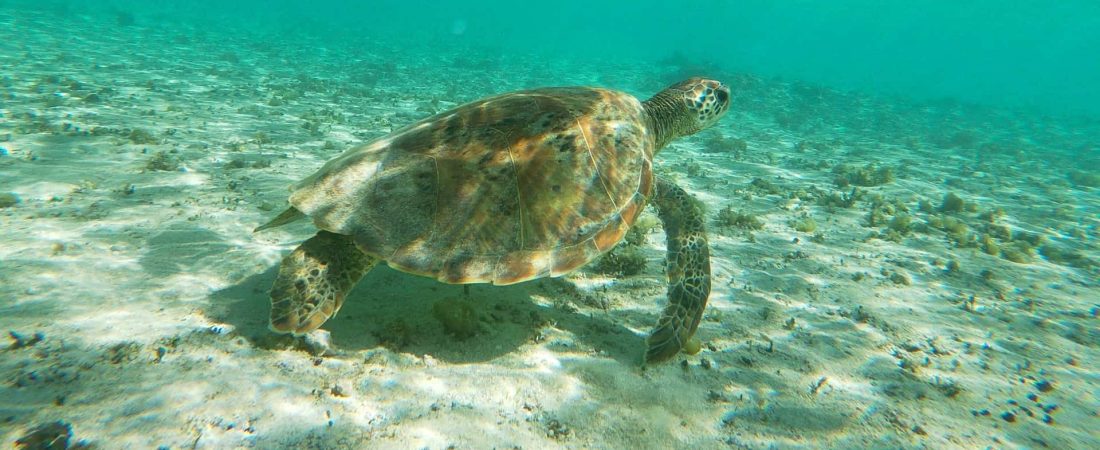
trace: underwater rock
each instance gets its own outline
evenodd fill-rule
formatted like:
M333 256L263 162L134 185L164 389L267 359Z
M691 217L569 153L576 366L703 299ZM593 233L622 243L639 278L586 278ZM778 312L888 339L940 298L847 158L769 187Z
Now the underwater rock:
M15 442L15 448L29 450L64 450L70 448L69 444L72 436L71 424L63 421L57 421L40 425L31 430L25 435L19 438Z

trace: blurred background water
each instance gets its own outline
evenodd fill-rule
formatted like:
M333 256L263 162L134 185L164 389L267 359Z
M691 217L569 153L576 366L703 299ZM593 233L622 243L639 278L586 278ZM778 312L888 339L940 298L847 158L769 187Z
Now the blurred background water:
M188 22L200 33L265 33L293 40L305 34L343 44L348 38L367 43L379 38L394 50L411 52L452 51L457 46L504 58L521 54L545 57L551 65L555 59L584 60L598 65L621 61L666 61L678 59L709 70L745 72L871 93L894 94L921 101L945 99L1034 110L1047 114L1100 116L1100 2L1085 0L1050 2L1007 0L944 1L850 0L825 2L809 0L692 0L680 2L649 0L599 2L568 0L549 2L480 1L317 0L308 2L287 0L241 1L194 0L136 1L7 0L8 7L51 9L62 15L100 15L107 20L132 20L140 25L155 26L159 22Z

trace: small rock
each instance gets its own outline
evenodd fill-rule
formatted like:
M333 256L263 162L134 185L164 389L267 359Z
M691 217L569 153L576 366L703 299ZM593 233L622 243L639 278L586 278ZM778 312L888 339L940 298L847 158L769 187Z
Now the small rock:
M303 339L305 344L308 348L309 352L314 355L324 355L331 354L332 352L331 334L325 330L318 329L306 334Z
M71 424L63 421L58 421L37 426L25 435L15 441L15 447L19 449L34 450L64 450L69 448L69 443L72 436Z
M342 383L336 383L330 388L330 392L333 396L338 397L348 397L350 394L348 388Z
M1041 392L1048 392L1053 391L1054 387L1053 383L1047 380L1041 380L1035 384L1036 389L1037 389Z
M1006 412L1001 415L1001 418L1007 422L1012 423L1016 421L1016 415L1010 412Z
M9 331L9 335L14 341L10 348L15 349L32 346L44 340L44 334L41 332L36 332L33 336L29 337L15 331Z

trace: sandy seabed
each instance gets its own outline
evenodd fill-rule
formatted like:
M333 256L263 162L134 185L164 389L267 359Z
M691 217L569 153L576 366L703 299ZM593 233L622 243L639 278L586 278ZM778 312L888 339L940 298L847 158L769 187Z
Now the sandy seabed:
M659 67L626 62L547 61L456 47L394 51L382 41L349 41L343 47L282 34L123 24L97 15L29 13L0 9L0 328L12 336L0 351L0 441L5 447L53 432L71 436L70 445L101 448L1040 448L1099 448L1100 239L1100 124L944 102L919 104L740 74L725 75L736 96L730 114L715 128L677 142L659 154L658 168L707 204L715 287L701 328L702 352L642 368L643 336L656 321L664 300L663 235L659 227L644 230L645 269L628 277L591 270L507 287L445 285L385 268L370 272L324 331L299 340L267 331L268 292L281 257L314 232L305 224L256 234L250 231L286 207L286 187L343 150L425 116L490 94L547 85L602 85L648 96L668 83L709 67L671 59ZM431 312L438 301L473 304L477 322L473 336L458 340Z

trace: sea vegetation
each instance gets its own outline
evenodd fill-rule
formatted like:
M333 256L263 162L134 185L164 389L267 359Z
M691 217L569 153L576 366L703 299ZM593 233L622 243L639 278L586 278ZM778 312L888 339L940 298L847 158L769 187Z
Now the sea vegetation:
M476 311L471 302L463 299L451 299L438 300L432 307L432 314L442 325L445 332L460 340L469 338L478 334L480 330L480 322Z
M777 195L782 194L783 190L771 181L761 178L754 178L749 185L749 189L756 192L771 195Z
M718 154L730 154L734 160L739 160L743 159L747 150L747 141L737 138L728 138L724 136L719 132L712 132L703 142L703 153Z
M895 199L891 200L881 195L874 195L869 198L870 202L870 208L866 217L864 225L870 227L888 226L892 222L888 218L901 214L907 214L909 210L908 206L902 201Z
M644 245L648 234L660 225L659 221L655 216L649 215L642 215L637 220L633 226L629 229L624 238L624 242L629 245L638 246Z
M1000 207L995 207L997 208L990 209L983 212L978 215L978 218L982 220L990 223L994 223L998 220L1006 216L1006 213L1004 209Z
M20 203L20 199L15 193L5 192L0 194L0 208L7 208L12 207Z
M1067 173L1067 178L1074 186L1079 187L1100 188L1100 173L1097 172L1081 171L1074 170Z
M990 255L995 256L1000 255L1000 245L991 236L987 234L983 234L979 239L979 244L982 251Z
M952 192L948 192L944 197L939 208L939 211L945 213L960 213L965 211L966 207L966 202L959 196Z
M791 221L789 224L792 228L799 232L808 233L813 233L817 228L817 223L812 218L807 216L808 217L802 217Z
M591 267L593 271L598 273L620 277L632 276L642 272L646 266L646 258L643 252L639 246L624 242L615 247L597 259Z
M1039 254L1049 261L1053 263L1083 269L1091 269L1100 265L1098 262L1086 256L1079 251L1068 249L1063 246L1052 244L1046 244L1038 248Z
M862 167L846 164L841 164L834 167L834 184L841 188L846 188L851 185L867 187L879 186L893 182L896 179L894 169L887 166L877 167L873 164L868 164Z
M168 151L160 151L155 153L151 159L146 164L146 169L152 171L177 171L180 167L180 162L179 157Z
M1001 256L1006 260L1017 263L1024 264L1032 262L1035 256L1035 248L1025 241L1013 241L1002 249Z
M739 210L735 212L730 205L719 211L715 219L715 224L720 227L727 228L733 228L749 230L759 230L763 229L764 225L756 216Z
M854 207L857 201L861 200L865 196L866 192L854 187L849 193L832 192L828 195L818 197L817 203L828 208L839 208L846 209Z
M159 143L159 140L148 131L140 128L134 128L136 129L131 129L127 136L130 141L134 144L141 145L150 145Z

